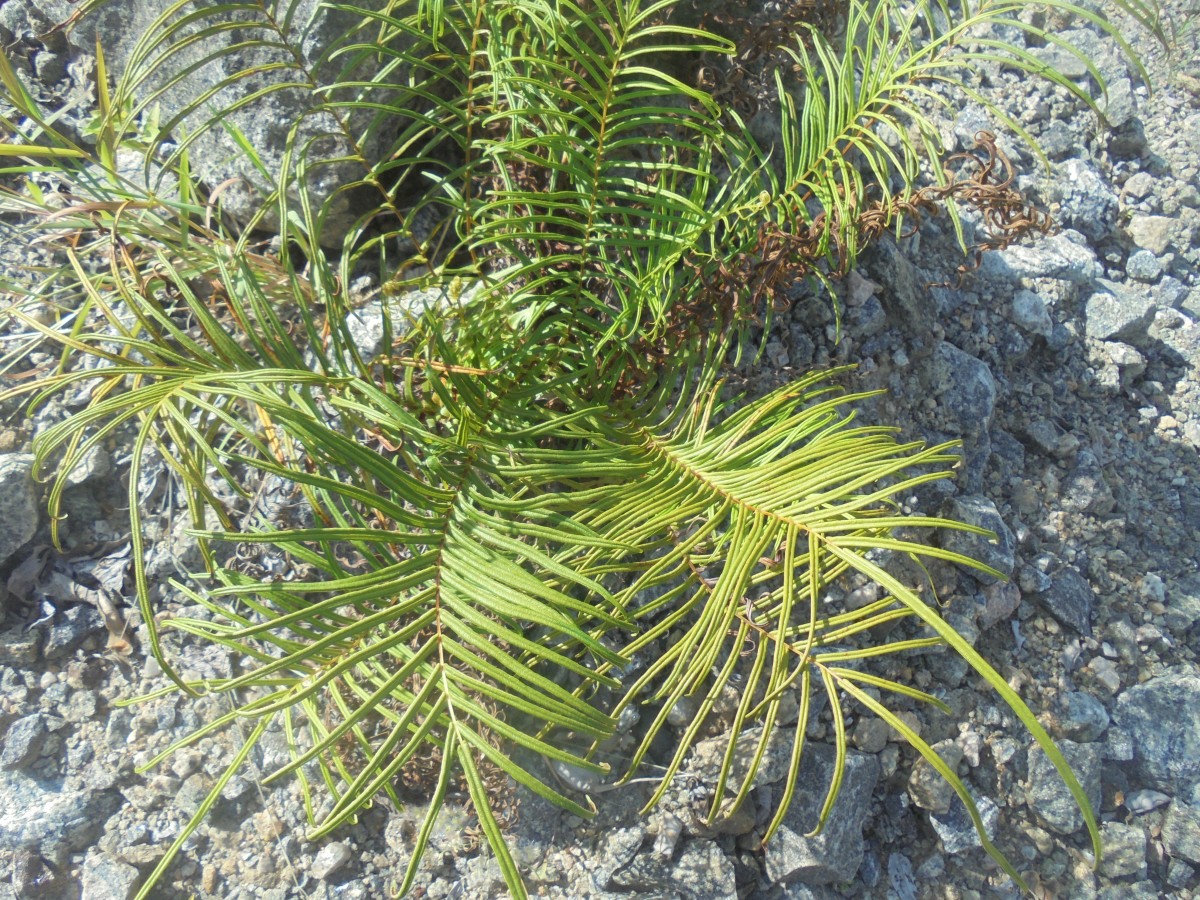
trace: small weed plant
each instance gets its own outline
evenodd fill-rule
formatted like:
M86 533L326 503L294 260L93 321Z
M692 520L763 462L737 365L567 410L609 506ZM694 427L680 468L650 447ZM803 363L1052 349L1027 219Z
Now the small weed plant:
M747 799L771 736L788 735L792 760L765 843L793 798L815 695L826 693L837 762L821 820L836 802L847 750L844 710L854 705L888 723L953 786L982 835L980 813L962 781L897 713L895 700L945 706L916 687L872 673L871 658L948 645L1005 701L1054 763L1081 807L1098 856L1097 828L1086 796L1026 703L887 561L936 559L985 568L912 535L969 526L900 511L915 486L950 475L954 446L900 442L892 428L858 424L836 371L815 371L760 398L736 397L722 385L723 368L801 280L824 281L848 270L865 242L937 205L977 207L990 227L980 247L999 246L1043 220L1025 208L987 134L957 168L947 165L933 114L964 97L981 103L1018 136L1025 132L974 88L978 66L1000 65L1052 80L1091 105L1089 93L1001 34L1080 53L1043 25L1047 9L1124 38L1094 7L1053 0L860 0L789 2L765 19L739 8L634 0L353 0L329 5L355 22L344 34L321 34L321 57L308 65L295 1L249 0L218 5L180 0L154 20L112 85L98 51L96 120L83 136L59 128L2 55L4 216L55 260L12 291L4 315L58 355L50 371L14 380L5 398L28 394L34 410L58 395L86 391L86 406L39 434L35 444L55 527L68 474L99 443L125 441L136 594L148 646L177 692L228 694L233 708L151 761L241 721L248 738L142 889L146 897L269 727L283 727L292 756L268 781L292 775L329 797L309 804L312 839L331 833L382 794L401 806L400 781L422 772L429 806L398 887L408 890L449 793L466 795L514 897L527 895L497 814L497 795L514 784L582 817L594 812L590 800L547 777L550 767L609 777L600 748L632 708L641 716L624 779L651 772L656 803L705 731L716 701L732 689L738 698L710 817L729 815ZM204 615L164 617L146 573L139 476L154 453L174 471L207 567L171 590ZM269 184L251 220L233 226L222 208L227 185L200 184L189 151L203 133L225 128ZM292 125L282 167L272 172L231 124L233 111L300 89L314 102ZM237 666L229 678L184 680L160 636L167 627L228 649ZM157 112L177 73L221 66L220 86L241 92L210 92L170 116ZM267 479L288 487L301 511L265 525L252 502ZM288 561L293 578L255 577L234 551L267 544ZM845 575L874 581L880 599L855 609L834 602L828 588ZM643 767L650 746L685 709L667 765ZM1120 0L1121 21L1156 30L1155 10L1138 0ZM224 47L185 67L185 51L210 37ZM322 195L310 186L333 169L354 173ZM348 228L330 225L349 198L362 213ZM1019 885L1022 877L985 836L984 847ZM365 299L350 288L365 270L379 290ZM383 337L371 346L351 326L366 320ZM746 734L756 734L747 763L732 764ZM10 353L4 371L23 374L28 363Z

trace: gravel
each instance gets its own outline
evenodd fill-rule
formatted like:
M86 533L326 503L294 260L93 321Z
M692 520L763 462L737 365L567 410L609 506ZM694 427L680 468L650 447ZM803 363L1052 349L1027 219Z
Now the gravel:
M947 219L927 218L913 240L882 239L859 258L839 336L825 299L798 294L764 337L765 361L747 371L754 389L767 389L814 366L854 361L853 389L889 391L866 405L862 419L900 425L904 440L964 440L963 460L954 479L915 488L904 509L974 517L1001 536L997 544L943 535L941 542L987 555L1012 581L994 584L948 564L904 571L904 577L933 588L937 602L1059 740L1100 816L1105 860L1094 872L1082 819L1056 771L996 695L946 654L910 654L869 670L927 690L951 707L950 717L906 698L887 696L912 728L954 764L1009 859L1050 897L1195 898L1200 884L1200 298L1200 70L1140 40L1156 90L1133 81L1112 42L1082 27L1058 35L1092 54L1109 79L1108 132L1065 90L996 69L978 86L1045 143L1053 169L1019 158L1016 185L1055 216L1063 230L984 255L980 268L955 284L962 257ZM170 695L127 709L114 704L167 686L157 663L128 662L105 649L104 617L74 589L64 593L30 470L29 438L65 413L50 403L31 421L0 422L0 610L0 897L128 897L149 873L238 746L235 732L216 733L143 775L133 768L227 709L213 696L185 702ZM722 897L831 900L836 897L1013 897L1012 888L987 859L959 801L891 730L847 703L852 751L839 802L823 834L809 838L833 762L827 709L814 717L798 797L765 853L758 845L786 773L789 745L771 740L763 774L737 817L710 829L703 824L722 741L699 748L655 813L638 815L649 796L642 784L596 793L597 818L581 822L524 791L510 836L533 893L549 898ZM198 828L161 886L161 896L254 899L387 896L421 825L421 808L378 802L320 846L306 842L304 796L295 782L262 784L262 775L286 757L286 737L273 726L253 767L224 792L212 820ZM70 476L66 546L73 562L109 560L113 596L130 606L127 559L110 559L127 536L120 453L99 451ZM434 829L416 887L430 898L503 896L498 868L472 833L473 820L455 800ZM0 2L0 25L65 105L64 121L83 128L94 91L71 49L36 3ZM160 503L163 519L151 523L154 590L178 607L166 581L197 561L185 518L148 474L145 495ZM356 320L364 354L380 347L382 304L368 297ZM178 652L185 670L228 672L224 655L184 642ZM944 122L947 136L960 146L986 118L975 108ZM1090 77L1060 46L1028 48L1080 81ZM978 238L978 221L964 215L967 241ZM437 298L413 297L414 313Z
M1026 791L1026 801L1041 824L1058 834L1069 835L1079 831L1084 826L1084 818L1072 794L1048 756L1039 748L1033 748L1029 755L1029 779ZM1092 800L1093 807L1099 807L1101 780L1100 752L1096 744L1080 744L1063 739L1058 742L1058 746L1084 791Z

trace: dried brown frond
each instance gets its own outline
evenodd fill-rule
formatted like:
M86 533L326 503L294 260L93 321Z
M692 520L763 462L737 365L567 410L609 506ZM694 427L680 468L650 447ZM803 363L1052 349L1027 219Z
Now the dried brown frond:
M864 212L859 221L862 238L867 241L881 234L901 215L910 218L910 232L918 227L922 214L937 214L945 201L952 200L980 213L983 219L984 237L970 248L973 264L959 266L956 287L961 286L964 276L979 267L984 251L1004 249L1028 234L1049 234L1056 227L1051 216L1028 202L1019 190L1014 187L1015 175L1012 163L997 145L995 135L987 130L975 134L975 149L947 157L944 164L945 184L929 186L908 197L896 197L889 203L877 203ZM955 169L955 163L963 163L962 167ZM966 178L961 173L964 167L967 172Z
M949 199L979 212L983 218L983 238L970 247L974 264L959 266L959 281L978 267L984 251L1004 249L1028 233L1048 234L1055 226L1049 214L1032 206L1014 186L1015 176L1012 163L996 144L996 136L983 130L975 136L975 149L949 156L944 161L945 184L928 186L911 194L869 204L860 213L848 212L820 213L807 223L793 221L790 230L778 222L763 221L753 244L725 259L691 258L683 262L703 288L689 302L672 306L662 336L654 340L644 339L636 351L652 371L666 360L688 335L719 330L739 321L758 321L765 311L780 312L788 307L787 291L797 282L814 275L835 279L846 275L853 262L847 237L853 235L859 247L884 234L901 216L907 220L909 234L918 229L922 216L939 214Z

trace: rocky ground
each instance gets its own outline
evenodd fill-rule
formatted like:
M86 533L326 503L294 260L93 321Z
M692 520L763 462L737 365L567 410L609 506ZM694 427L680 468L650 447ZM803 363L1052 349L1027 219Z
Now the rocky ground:
M1039 713L1066 753L1102 820L1105 860L1094 872L1082 817L1023 727L963 662L943 653L907 657L901 673L951 706L953 716L915 707L905 716L968 781L1000 846L1046 897L1189 898L1200 894L1200 154L1200 72L1194 46L1173 58L1141 41L1155 93L1140 84L1110 41L1085 27L1062 35L1091 54L1109 81L1108 130L1062 89L996 69L979 85L1040 140L1051 160L1050 172L1008 140L1024 188L1064 229L993 254L957 284L960 255L947 219L925 221L915 238L878 244L844 283L845 318L839 336L825 299L800 300L770 327L762 360L742 372L758 387L830 362L857 362L853 386L888 388L865 416L903 425L906 437L964 439L958 480L924 488L909 506L985 523L1002 534L999 544L969 547L1013 578L990 585L946 566L929 572L949 618ZM14 414L0 428L0 733L0 897L128 898L203 799L237 744L236 731L205 738L141 776L134 769L224 709L221 697L183 701L173 695L128 708L115 703L164 686L158 666L109 648L102 609L127 603L129 557L120 448L102 450L72 478L64 554L50 551L40 488L29 479L28 441L78 400L69 398L32 418ZM822 722L813 723L799 798L765 853L756 844L787 760L785 748L772 746L750 808L712 833L694 814L708 796L721 755L717 743L702 745L661 805L647 819L638 815L647 786L593 791L600 815L587 823L525 796L510 836L534 894L565 898L951 898L1016 896L982 849L959 803L883 722L861 715L851 725L853 748L840 801L823 834L808 839L833 760ZM410 848L421 812L376 806L323 845L305 842L303 797L294 781L263 786L259 777L287 758L282 732L269 732L249 771L232 780L159 889L161 897L286 898L386 897ZM416 889L426 898L502 897L502 881L464 816L449 814L439 827ZM35 38L26 3L0 2L0 38L21 44L44 89L83 104L89 68L68 47ZM175 603L165 582L195 564L169 482L149 466L143 492L160 514L151 523L152 571L166 603ZM980 107L967 107L944 126L947 143L966 149L982 127L1004 132ZM179 650L186 672L227 674L227 659L187 644ZM1088 73L1052 46L1029 50L1077 80ZM7 246L5 263L28 261L29 248ZM1 336L0 357L21 343L13 328Z

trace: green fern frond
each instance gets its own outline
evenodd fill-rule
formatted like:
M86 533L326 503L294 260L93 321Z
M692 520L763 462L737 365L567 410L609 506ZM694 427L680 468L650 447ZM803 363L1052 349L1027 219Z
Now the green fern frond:
M949 781L981 828L970 793L881 697L940 705L931 695L874 673L869 660L946 644L995 688L1061 772L1098 840L1087 799L1033 713L927 599L893 573L886 560L940 559L988 572L981 564L913 538L914 531L972 527L900 511L895 499L950 472L954 446L900 442L893 429L857 424L841 370L814 373L754 401L725 394L720 379L727 354L798 279L827 277L851 265L865 242L916 204L924 172L947 184L935 114L957 92L989 105L962 77L987 62L1046 77L1091 103L1091 93L986 30L1004 25L1053 44L1062 40L1026 22L1027 1L851 0L838 33L802 22L777 51L790 70L773 73L780 127L777 147L759 139L736 110L689 78L688 66L737 54L736 42L675 21L670 1L426 0L325 5L350 25L306 57L297 2L204 4L180 0L154 19L113 90L101 83L93 149L59 134L0 52L0 85L22 119L3 123L1 204L63 262L24 286L8 312L29 337L59 348L51 375L1 394L40 402L90 386L88 407L38 436L35 449L56 530L68 474L99 443L120 437L131 445L130 510L138 601L152 651L177 691L229 695L234 709L166 750L252 719L250 738L142 889L145 896L267 728L282 725L292 757L267 779L299 778L315 838L338 828L414 770L427 776L429 805L400 888L411 887L436 819L453 790L468 796L513 895L526 895L492 803L509 780L582 817L593 809L542 778L543 763L607 773L595 757L625 708L653 709L624 779L632 779L671 715L692 708L651 804L685 763L718 700L736 695L734 719L708 818L735 811L753 788L773 735L792 741L775 829L795 792L806 728L825 692L836 754L820 821L836 802L847 749L843 699L854 700L892 726ZM243 663L237 677L190 683L171 667L145 564L138 475L154 448L181 485L207 572L172 588L206 614L166 619L166 627L224 648ZM266 184L262 204L241 232L220 216L222 186L198 183L190 150L215 129L225 129ZM314 102L292 122L280 172L265 165L231 117L284 91L305 91ZM355 341L348 285L364 266L375 267L385 297L356 312L381 318L382 341L370 352ZM227 551L240 544L268 545L290 562L300 579L265 583L240 572ZM305 511L295 527L259 522L252 495L264 478L287 484ZM212 68L224 74L165 120L154 112L172 86ZM828 589L845 575L873 580L883 595L859 610L837 606ZM373 197L345 235L330 239L330 220L353 193ZM1088 8L1054 0L1043 5L1077 16L1126 45L1117 27ZM445 301L402 314L392 298L419 286ZM309 186L330 166L349 173L338 189L317 200ZM1148 28L1159 29L1156 7L1142 0L1117 4ZM117 171L120 154L141 154L142 178ZM256 244L251 229L274 223L276 249ZM632 676L630 661L653 647L653 662ZM985 838L985 847L1020 885L1020 875ZM880 643L879 627L904 621L905 630ZM737 746L760 727L748 758ZM319 815L313 785L330 797ZM51 198L34 174L60 186Z

